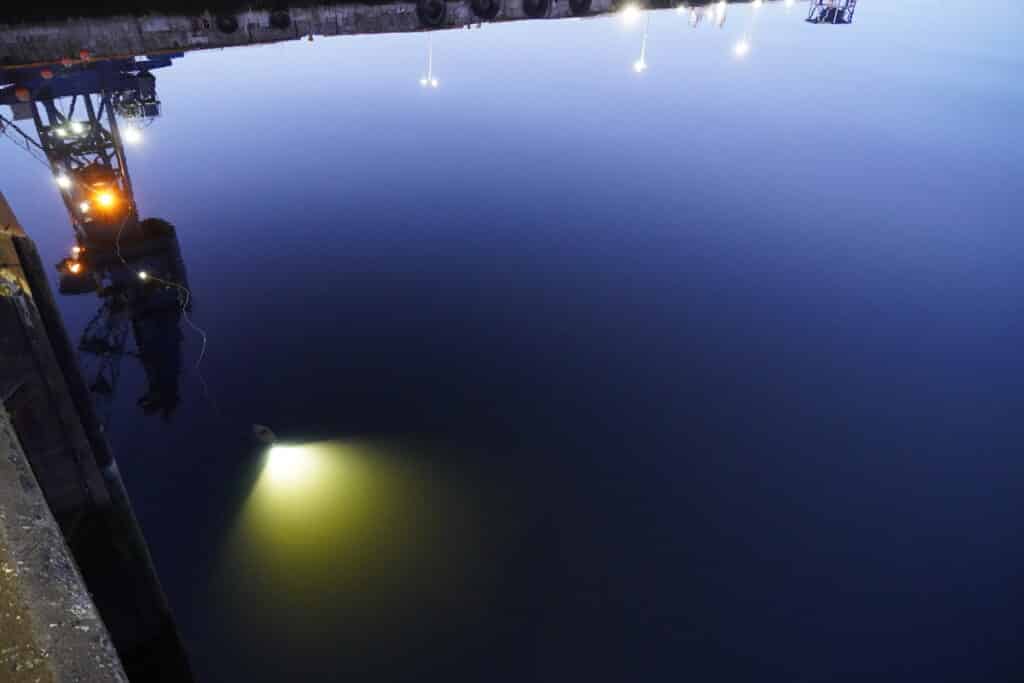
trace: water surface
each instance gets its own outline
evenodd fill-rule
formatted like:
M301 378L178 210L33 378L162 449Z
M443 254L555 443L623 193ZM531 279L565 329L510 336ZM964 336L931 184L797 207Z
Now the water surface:
M1022 260L1019 123L1023 100L1016 3L862 2L852 26L809 26L804 7L731 5L725 26L691 29L678 13L506 24L432 34L435 88L421 88L427 34L346 37L187 54L156 74L165 111L128 155L139 210L176 224L195 302L192 318L209 337L198 380L199 337L187 326L182 404L167 423L138 411L142 369L126 359L110 434L142 525L201 680L624 680L1010 680L1024 671L1018 644L1022 569ZM48 259L60 259L71 242L66 217L46 171L12 145L4 145L3 190ZM290 450L273 457L248 439L251 423L269 423ZM60 299L73 337L95 312L95 298Z

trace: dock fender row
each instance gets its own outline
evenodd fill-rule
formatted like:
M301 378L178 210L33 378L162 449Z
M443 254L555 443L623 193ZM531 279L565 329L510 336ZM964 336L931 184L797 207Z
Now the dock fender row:
M423 26L434 28L441 26L445 22L447 15L447 6L444 0L417 0L416 11L418 18Z
M482 20L490 21L495 19L501 13L501 0L470 0L470 6L475 16Z
M592 0L569 0L569 6L572 15L577 16L586 15L590 13L592 4Z
M524 14L531 18L543 18L548 16L550 12L552 4L552 0L524 0L522 5Z
M215 19L216 26L219 31L226 34L231 34L238 30L239 24L237 17L230 15L218 15Z
M281 30L288 28L292 22L290 15L286 10L276 10L270 13L269 21L272 27Z

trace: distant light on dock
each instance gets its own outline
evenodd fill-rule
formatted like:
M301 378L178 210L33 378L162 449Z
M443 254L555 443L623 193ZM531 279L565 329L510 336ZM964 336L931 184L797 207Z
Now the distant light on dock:
M641 14L640 8L635 4L628 4L619 13L623 22L627 25L632 25L638 20Z

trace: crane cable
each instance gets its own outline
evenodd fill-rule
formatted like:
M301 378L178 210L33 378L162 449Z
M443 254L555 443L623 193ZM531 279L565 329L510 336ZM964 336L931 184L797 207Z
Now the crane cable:
M50 169L50 164L48 160L39 156L40 151L46 154L41 145L24 132L12 121L0 114L0 132L13 143L24 150L34 159L48 169ZM9 131L13 129L21 138L14 137Z
M205 330L194 322L188 312L188 307L192 298L192 293L188 288L181 284L161 278L143 271L135 271L122 255L120 245L121 236L127 221L128 215L121 222L115 237L115 247L116 255L123 265L133 271L140 280L152 280L178 289L178 302L183 316L186 322L201 339L201 347L199 355L193 367L203 389L204 396L218 414L220 413L218 405L212 397L200 366L205 357L208 341L208 336Z

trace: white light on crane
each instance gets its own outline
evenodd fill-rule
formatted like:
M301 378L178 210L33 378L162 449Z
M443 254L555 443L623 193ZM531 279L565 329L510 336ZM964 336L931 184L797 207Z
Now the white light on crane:
M147 272L143 270L138 272L138 278L143 281L147 280L149 276Z
M72 184L70 178L66 174L62 173L57 175L55 179L56 184L62 189L69 189Z
M128 126L123 130L122 135L123 139L129 144L139 144L142 140L142 134L140 130L133 126Z
M741 40L737 42L733 49L734 55L738 58L742 58L746 56L749 52L751 47L749 42L745 39L741 39Z
M90 204L86 201L82 201L79 205L80 212L84 214L88 213L90 209Z
M70 128L73 133L77 135L83 133L85 129L85 127L81 122L77 121L70 122Z
M642 60L638 60L633 64L633 68L635 72L640 73L644 72L647 68L646 62Z

